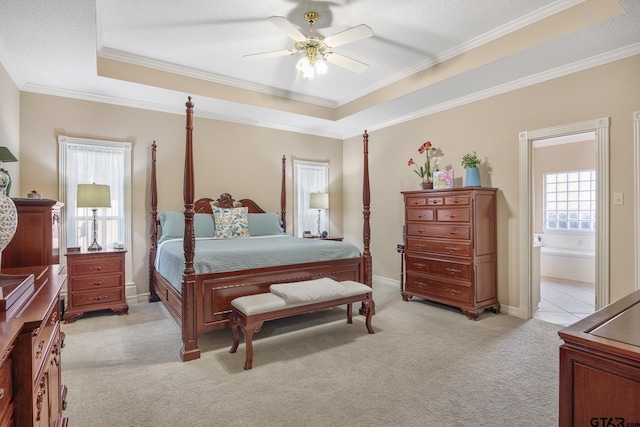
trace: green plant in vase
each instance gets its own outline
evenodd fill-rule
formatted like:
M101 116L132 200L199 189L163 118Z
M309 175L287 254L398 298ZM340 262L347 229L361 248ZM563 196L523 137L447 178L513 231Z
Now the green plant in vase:
M464 186L466 187L481 186L480 176L478 167L482 162L480 158L477 155L475 151L463 155L461 165L466 169L465 182Z

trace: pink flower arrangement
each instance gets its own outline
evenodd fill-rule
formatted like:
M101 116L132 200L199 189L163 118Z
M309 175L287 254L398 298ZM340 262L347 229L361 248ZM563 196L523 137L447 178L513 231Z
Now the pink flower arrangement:
M427 141L420 146L418 150L419 154L425 154L426 158L424 166L418 166L411 157L408 162L408 167L413 165L416 167L414 171L423 181L428 182L432 181L431 161L430 156L430 151L435 150L432 146L431 142Z

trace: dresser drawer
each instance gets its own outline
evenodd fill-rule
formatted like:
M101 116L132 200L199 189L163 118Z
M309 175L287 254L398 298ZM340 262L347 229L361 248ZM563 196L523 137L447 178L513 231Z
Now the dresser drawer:
M415 292L418 294L427 294L460 302L467 303L471 301L471 291L469 286L447 282L416 274L407 274L406 289L411 292Z
M416 206L426 206L426 197L422 196L410 196L406 197L406 205L407 207Z
M449 195L444 197L444 205L447 206L455 206L453 205L460 206L465 205L465 206L470 204L470 195L466 194L464 195Z
M420 209L416 208L414 209L407 209L406 216L407 216L406 221L434 221L434 209Z
M437 224L409 223L406 231L408 236L416 236L455 239L466 240L470 240L471 232L471 227L468 225L448 225L450 224L441 225Z
M71 262L69 266L69 274L73 276L86 275L91 275L113 273L119 273L122 271L121 256L110 256L108 257L101 257L91 258L81 261Z
M441 208L437 209L436 220L440 222L469 222L471 217L469 208Z
M467 242L460 242L436 240L425 239L412 237L407 237L407 243L406 250L411 251L417 251L428 252L436 254L451 256L469 258L472 254L471 244Z
M407 271L416 271L445 277L463 281L471 281L473 268L470 263L446 261L426 258L416 257L408 255L407 258L406 264Z
M32 347L31 345L33 362L33 378L35 378L45 360L46 360L50 346L59 328L59 305L54 303L45 320L38 329L34 331L34 335L32 339Z
M72 290L77 291L108 288L121 286L121 281L122 277L121 274L111 274L107 275L97 274L90 276L84 276L71 279L71 286Z
M12 374L11 359L7 358L4 362L0 368L0 418L4 419L9 412L12 411L12 407L10 406L12 399ZM0 426L2 425L0 422Z
M95 291L90 291L74 293L71 297L71 303L74 307L95 305L102 304L107 304L122 301L124 300L121 288L110 288L93 292Z

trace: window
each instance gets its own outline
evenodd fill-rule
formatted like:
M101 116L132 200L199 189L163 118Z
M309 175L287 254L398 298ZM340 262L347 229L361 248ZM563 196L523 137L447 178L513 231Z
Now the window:
M131 170L131 144L126 142L105 141L59 136L59 182L60 200L64 202L62 244L66 247L80 247L84 249L93 241L92 226L93 211L89 208L76 208L77 184L88 184L92 183L110 185L111 207L97 209L98 243L104 248L113 247L114 242L122 242L128 250L126 257L126 277L129 284L131 276L131 211L130 206Z
M596 170L583 170L544 174L544 230L573 231L596 231Z
M318 224L318 218L320 213L320 227L322 231L328 231L329 217L328 213L329 209L320 212L316 209L309 208L310 196L313 193L328 193L329 187L329 163L297 160L293 160L294 178L294 218L295 236L302 237L304 231L310 231L313 235L317 234Z

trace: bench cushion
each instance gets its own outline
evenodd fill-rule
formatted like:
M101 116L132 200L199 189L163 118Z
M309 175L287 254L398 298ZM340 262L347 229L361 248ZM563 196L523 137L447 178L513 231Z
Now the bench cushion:
M347 295L345 287L338 282L330 278L322 278L312 280L289 283L277 284L270 285L270 292L280 297L288 304L303 304L334 299L342 297Z
M236 298L231 301L231 305L245 314L248 315L272 311L283 308L287 305L283 299L272 293L260 293Z

